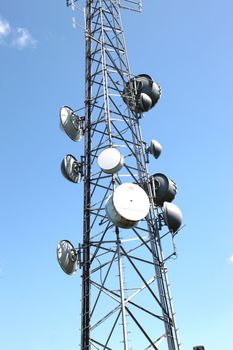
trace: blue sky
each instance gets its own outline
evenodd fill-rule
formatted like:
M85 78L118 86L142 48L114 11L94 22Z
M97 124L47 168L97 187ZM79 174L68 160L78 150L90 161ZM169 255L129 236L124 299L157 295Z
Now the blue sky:
M65 104L77 108L82 107L84 96L84 41L82 29L72 29L72 11L66 8L64 0L10 2L2 0L0 8L0 77L1 125L0 133L1 171L0 229L1 241L0 268L0 348L7 350L73 350L79 348L80 279L78 275L71 278L62 273L56 261L56 247L59 239L69 239L75 242L81 242L82 226L82 185L76 186L64 180L60 173L60 161L66 153L81 155L82 147L69 141L59 129L59 108ZM207 350L233 350L233 245L232 222L233 173L232 156L233 143L232 132L233 99L232 90L233 73L232 18L233 5L231 0L177 1L144 0L142 15L125 12L123 16L129 59L133 74L147 73L160 83L163 93L160 102L141 122L142 132L146 141L157 138L163 146L163 153L157 161L149 163L151 172L163 172L177 182L179 192L175 202L183 212L185 227L176 239L178 259L168 263L169 275L178 325L184 350L192 349L193 345L204 344Z

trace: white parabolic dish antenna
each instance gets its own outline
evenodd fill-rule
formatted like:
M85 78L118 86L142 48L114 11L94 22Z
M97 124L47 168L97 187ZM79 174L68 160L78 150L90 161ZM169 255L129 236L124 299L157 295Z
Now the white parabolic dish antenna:
M59 264L64 272L70 275L74 274L77 270L78 268L77 253L70 241L67 240L63 240L59 242L57 249L57 257Z
M106 212L110 220L117 226L124 228L130 228L136 225L138 221L139 221L146 217L149 211L150 204L149 199L145 191L138 185L129 183L121 184L108 199L105 206Z
M69 154L65 156L61 163L61 171L64 177L68 180L74 183L80 183L80 182L82 178L81 174L79 170L79 163L75 157L73 155Z
M103 171L104 172L108 174L113 174L117 172L121 169L124 164L124 158L122 154L115 148L107 148L100 153L98 157L98 164L99 166Z
M151 140L151 143L149 149L150 152L156 159L159 158L160 155L162 151L162 147L160 143L156 140Z
M80 141L82 136L82 129L80 126L80 119L74 112L71 108L67 106L63 106L60 110L60 119L61 125L67 135L74 141Z
M171 232L176 233L176 232L180 227L182 224L182 220L183 220L181 211L180 210L175 204L167 202L164 202L163 208L164 214L163 213L165 223L168 227Z

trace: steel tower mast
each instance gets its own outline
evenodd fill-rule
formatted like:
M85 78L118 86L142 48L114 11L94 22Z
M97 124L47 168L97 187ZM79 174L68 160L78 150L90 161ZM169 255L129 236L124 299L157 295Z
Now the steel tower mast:
M122 7L139 11L141 7L140 1L120 0L87 0L85 4L85 41L86 49L85 117L79 117L77 113L67 106L61 108L61 123L68 136L75 141L79 141L84 136L84 155L79 162L73 155L67 155L62 162L62 174L70 181L77 183L84 180L83 242L75 249L69 241L61 241L58 248L58 260L64 271L69 274L73 274L79 266L82 272L81 350L103 349L116 350L156 349L181 350L180 346L170 292L165 261L175 255L174 237L181 225L181 214L177 206L171 203L176 193L176 183L160 173L150 175L147 168L150 158L158 158L161 151L161 145L153 139L148 147L142 136L139 119L157 103L161 93L159 85L153 81L151 77L145 74L135 76L131 74L128 61L120 12ZM67 0L67 4L76 9L80 1ZM162 251L166 247L166 256ZM168 240L172 243L170 247Z

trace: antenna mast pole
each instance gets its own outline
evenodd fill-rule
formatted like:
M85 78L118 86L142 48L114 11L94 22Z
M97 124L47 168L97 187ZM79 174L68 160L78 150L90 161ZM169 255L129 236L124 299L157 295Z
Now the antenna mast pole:
M110 350L158 349L157 344L166 339L168 350L181 350L167 277L166 260L175 255L174 251L167 253L167 238L173 239L181 224L181 213L175 205L170 203L176 195L176 184L161 173L150 176L147 168L150 154L157 159L161 151L160 145L153 139L149 147L142 137L139 119L157 103L160 96L160 87L151 77L145 74L134 76L130 73L120 13L121 8L137 11L141 9L141 0L85 0L85 54L86 58L85 79L85 117L82 131L84 135L84 159L82 163L74 162L76 167L69 167L68 163L63 161L63 175L74 183L74 175L80 171L84 185L83 242L78 254L78 263L82 270L81 350L105 349ZM69 137L74 140L74 132L80 132L77 122L81 120L68 108L67 120L62 125ZM67 0L67 6L72 5L74 10L80 0ZM73 273L72 269L67 272L67 265L59 260L64 271L69 274ZM164 258L163 242L165 242L166 255Z

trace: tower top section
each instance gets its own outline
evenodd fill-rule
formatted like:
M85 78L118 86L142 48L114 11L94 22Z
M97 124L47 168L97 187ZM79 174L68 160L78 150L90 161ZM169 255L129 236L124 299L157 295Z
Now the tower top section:
M142 10L142 0L110 0L117 5L118 5L123 9L130 10L136 12L141 12ZM74 6L76 5L74 4L79 2L79 0L66 0L66 5L69 6ZM89 2L91 0L86 0L86 2Z

